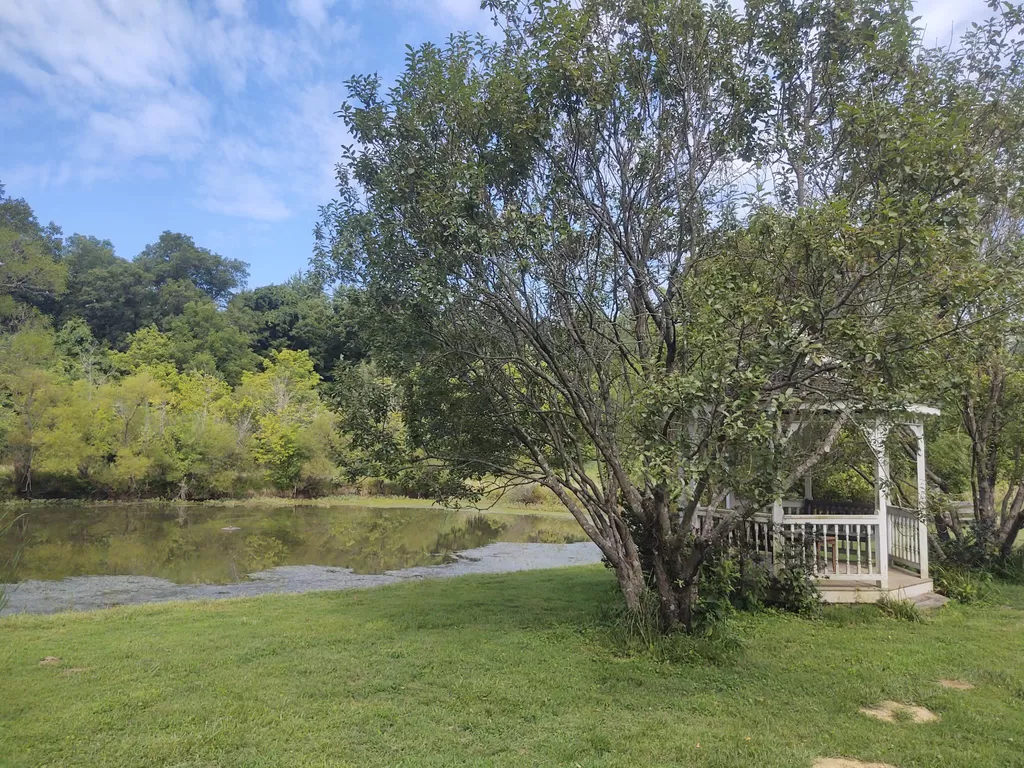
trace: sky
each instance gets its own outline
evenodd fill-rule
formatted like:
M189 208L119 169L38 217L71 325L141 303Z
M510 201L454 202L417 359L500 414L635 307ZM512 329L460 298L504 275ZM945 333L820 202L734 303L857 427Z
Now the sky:
M283 281L308 265L318 208L334 195L333 170L348 136L336 112L345 98L344 81L352 75L376 72L388 83L402 70L405 46L443 40L450 32L491 28L478 0L0 0L0 178L9 196L26 198L42 222L55 221L67 234L79 233L111 240L118 255L131 259L165 230L184 232L212 251L250 263L250 287ZM947 43L970 23L991 15L982 0L923 0L917 7L928 43Z

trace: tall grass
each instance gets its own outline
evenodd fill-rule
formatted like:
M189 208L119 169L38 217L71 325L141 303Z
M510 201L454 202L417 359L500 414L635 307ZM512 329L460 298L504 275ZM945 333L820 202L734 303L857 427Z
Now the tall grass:
M14 583L18 561L21 551L18 547L4 562L0 562L0 611L5 607L8 597L3 585ZM17 522L24 517L26 513L15 514L10 511L2 511L0 515L0 538L6 536Z

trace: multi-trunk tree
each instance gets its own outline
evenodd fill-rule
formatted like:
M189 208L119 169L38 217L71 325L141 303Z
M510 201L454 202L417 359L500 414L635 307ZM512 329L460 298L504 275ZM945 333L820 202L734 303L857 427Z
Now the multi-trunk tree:
M947 416L943 424L950 446L960 443L958 436L965 436L966 448L961 458L970 481L974 520L962 527L960 517L941 505L936 505L937 546L942 547L953 539L971 543L970 556L984 560L1009 557L1024 526L1024 351L1021 347L1024 298L1024 35L1024 7L1004 5L996 17L969 30L957 52L931 55L932 90L941 100L941 107L971 126L962 137L973 162L964 183L974 205L976 262L972 265L978 282L986 286L963 305L964 331L945 340L936 370ZM939 490L949 490L961 468L951 460L934 475Z
M701 564L740 519L781 493L819 460L846 425L921 396L920 376L938 339L954 332L964 317L959 306L975 293L974 202L964 190L972 161L963 141L970 123L940 108L904 2L756 2L739 15L725 2L495 2L489 4L505 34L498 43L464 35L409 51L404 73L386 90L376 77L354 77L342 116L358 144L341 158L339 198L324 208L316 258L342 279L365 288L373 356L404 388L408 435L425 455L467 481L540 482L560 498L613 567L628 608L638 609L645 589L654 588L665 630L692 624ZM698 505L718 506L729 491L737 498L734 511L712 527L693 525ZM793 429L814 411L814 428Z

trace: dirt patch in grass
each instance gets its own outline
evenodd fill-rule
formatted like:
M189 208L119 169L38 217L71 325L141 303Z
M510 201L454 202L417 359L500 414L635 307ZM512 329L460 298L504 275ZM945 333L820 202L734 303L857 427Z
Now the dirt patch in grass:
M937 682L944 688L955 690L969 690L975 688L974 684L962 680L941 679Z
M813 765L813 768L896 768L890 764L875 762L866 762L850 758L818 758Z
M935 722L939 719L938 715L924 707L905 704L893 701L884 701L874 707L864 707L859 710L864 715L886 722L896 722L902 720L907 720L917 723Z
M52 656L48 656L39 661L39 666L59 666L63 661L58 657Z

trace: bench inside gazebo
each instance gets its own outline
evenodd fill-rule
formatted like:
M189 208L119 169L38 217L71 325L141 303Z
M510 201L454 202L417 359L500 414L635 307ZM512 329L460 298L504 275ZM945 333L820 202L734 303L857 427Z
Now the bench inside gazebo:
M874 497L872 503L818 500L813 497L813 479L804 477L803 498L780 499L744 520L734 536L742 538L748 550L772 566L798 561L817 577L824 601L832 603L876 602L884 596L908 600L933 591L928 564L928 529L924 506L926 491L924 417L940 413L930 406L912 405L897 413L875 420L865 435L874 462ZM916 499L914 508L896 506L889 497L893 484L886 442L892 429L903 429L914 439L916 464ZM699 524L728 511L703 509L698 512Z

